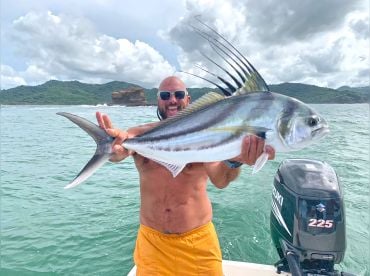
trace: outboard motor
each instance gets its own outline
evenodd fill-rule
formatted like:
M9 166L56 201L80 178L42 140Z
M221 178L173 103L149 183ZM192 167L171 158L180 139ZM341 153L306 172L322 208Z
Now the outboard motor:
M333 168L325 162L305 159L288 159L281 163L275 176L272 197L272 209L270 217L271 236L281 259L276 265L279 274L282 271L291 272L293 276L298 275L352 275L334 270L334 264L338 264L343 260L346 246L345 229L345 217L342 191L336 174Z

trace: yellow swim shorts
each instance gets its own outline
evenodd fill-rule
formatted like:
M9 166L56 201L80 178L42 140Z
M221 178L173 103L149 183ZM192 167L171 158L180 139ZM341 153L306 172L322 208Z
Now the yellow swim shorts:
M134 255L134 260L137 267L136 275L141 276L147 276L158 275L162 276L193 275L222 276L222 256L216 232L213 223L210 222L205 225L185 233L181 234L165 234L141 224L138 233Z

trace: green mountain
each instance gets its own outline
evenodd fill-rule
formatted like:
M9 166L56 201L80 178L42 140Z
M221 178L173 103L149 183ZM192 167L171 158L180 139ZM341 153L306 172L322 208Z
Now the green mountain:
M94 105L106 103L111 103L111 95L113 91L118 91L130 87L138 87L138 85L125 82L114 81L104 84L88 84L75 81L61 81L51 80L41 85L35 86L21 86L0 91L0 104L15 105L29 104L34 105L82 105L80 104ZM336 89L325 88L316 86L296 83L281 83L283 84L270 85L271 90L286 95L291 96L308 103L370 103L370 91L369 87L352 88L347 86ZM190 88L189 92L193 100L195 100L204 94L215 89L209 88ZM156 88L144 89L148 104L156 104Z
M360 89L354 88L340 90L316 86L297 83L284 83L276 85L270 85L270 90L289 96L294 97L304 102L309 103L370 103L370 87L364 87Z
M101 103L107 103L111 102L111 92L123 89L129 87L138 86L130 83L114 81L104 84L91 84L81 83L77 81L61 81L51 80L41 85L35 86L21 86L5 90L1 90L0 95L0 104L20 105L24 104L41 105L82 105L80 104L95 105Z
M337 89L337 90L342 91L346 91L361 92L365 92L370 93L370 86L362 87L352 87L346 86L342 86L338 88Z

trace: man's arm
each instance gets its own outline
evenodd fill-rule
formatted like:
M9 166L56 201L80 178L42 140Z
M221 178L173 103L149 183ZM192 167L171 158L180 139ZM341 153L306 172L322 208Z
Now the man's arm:
M210 179L210 180L217 188L222 189L228 186L230 182L234 180L239 176L240 172L240 167L238 168L233 169L228 167L224 162L211 162L209 163L204 163L205 168Z
M256 136L248 136L244 138L242 146L242 151L240 155L229 161L234 161L239 162L243 164L254 165L259 156L265 151L269 154L269 160L274 159L275 155L274 149L267 145L265 148L265 142L263 139ZM231 168L224 163L226 162L214 162L210 163L204 163L207 173L211 181L216 187L221 189L227 187L231 181L235 180L239 176L240 172L240 167L236 168Z

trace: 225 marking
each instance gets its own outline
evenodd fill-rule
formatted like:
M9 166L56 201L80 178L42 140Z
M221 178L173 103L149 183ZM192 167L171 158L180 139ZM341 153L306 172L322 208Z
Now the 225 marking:
M312 227L321 228L332 228L334 224L333 221L333 220L314 219L310 219L309 222L308 226Z

